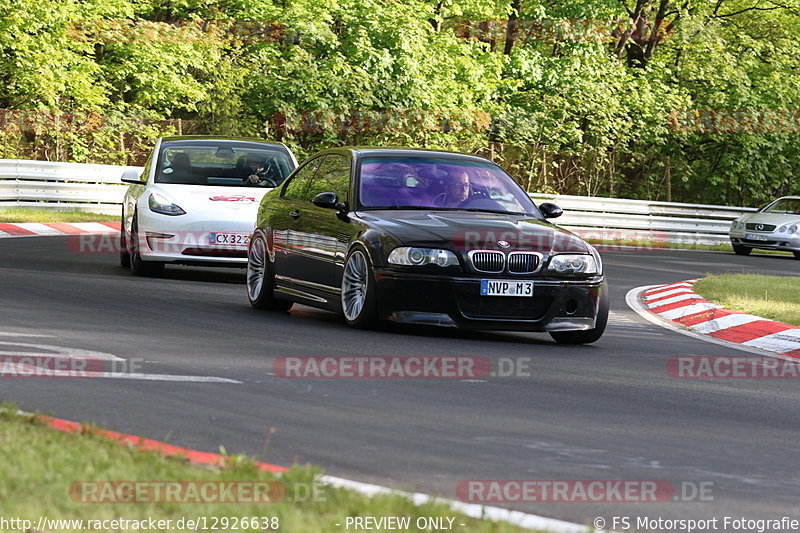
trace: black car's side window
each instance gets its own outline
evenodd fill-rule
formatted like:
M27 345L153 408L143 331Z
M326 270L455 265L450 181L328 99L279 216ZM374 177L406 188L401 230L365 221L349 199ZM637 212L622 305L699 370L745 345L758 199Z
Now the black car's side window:
M337 194L340 202L346 202L348 198L351 168L349 158L342 155L332 154L327 156L315 175L311 186L308 191L306 200L311 201L317 194L325 192L332 192Z
M324 156L313 159L305 164L292 176L291 180L287 183L282 192L281 197L300 200L305 200L311 187L316 172L325 158Z

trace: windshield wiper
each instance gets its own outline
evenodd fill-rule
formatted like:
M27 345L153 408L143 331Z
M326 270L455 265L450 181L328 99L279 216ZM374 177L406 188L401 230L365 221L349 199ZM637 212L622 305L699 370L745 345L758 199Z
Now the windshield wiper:
M371 206L366 209L373 210L395 210L399 209L418 210L430 210L434 208L426 206L401 205L392 205L390 206L385 206L375 207Z
M473 212L482 212L499 214L510 215L517 215L530 216L535 217L535 215L529 213L506 211L497 210L478 208L454 208L454 210Z

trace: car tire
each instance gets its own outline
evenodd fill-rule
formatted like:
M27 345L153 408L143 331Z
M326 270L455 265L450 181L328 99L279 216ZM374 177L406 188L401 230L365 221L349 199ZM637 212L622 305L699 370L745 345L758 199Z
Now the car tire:
M127 243L127 248L129 252L130 269L133 274L138 276L153 277L160 275L163 271L165 266L163 262L143 261L139 252L138 221L135 215L132 222L131 230L130 243Z
M732 245L734 253L737 255L741 255L743 256L750 255L752 248L747 247L738 245Z
M120 250L119 253L120 262L120 266L127 269L131 267L130 258L130 254L127 246L125 232L125 217L123 212L121 220L121 224L119 240L119 246Z
M248 260L246 278L246 287L250 304L254 309L280 311L286 312L292 307L293 302L276 298L274 294L274 267L267 251L266 239L263 233L259 231L254 236L248 248Z
M589 330L569 331L556 331L550 332L550 336L559 344L587 344L592 343L600 339L603 334L607 324L609 309L609 298L607 285L603 285L601 289L600 300L595 326L594 328Z
M374 328L378 324L376 296L376 285L369 255L363 247L357 246L352 249L346 260L342 279L340 300L342 313L348 325L355 328L364 329Z
M794 258L800 260L800 252L793 252Z

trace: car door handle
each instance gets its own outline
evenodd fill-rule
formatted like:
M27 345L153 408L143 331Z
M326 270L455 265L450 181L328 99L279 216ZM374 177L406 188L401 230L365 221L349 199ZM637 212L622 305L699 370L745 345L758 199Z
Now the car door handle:
M300 211L299 210L295 210L291 212L290 211L289 216L295 219L299 218L301 215Z

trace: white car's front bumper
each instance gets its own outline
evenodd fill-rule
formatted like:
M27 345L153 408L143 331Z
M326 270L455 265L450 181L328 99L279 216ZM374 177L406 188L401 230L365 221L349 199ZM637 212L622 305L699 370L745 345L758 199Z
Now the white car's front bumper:
M224 220L204 220L195 215L168 216L146 211L140 211L138 225L141 260L175 263L216 263L243 266L247 265L247 244L254 228L254 219L236 220L229 217Z

